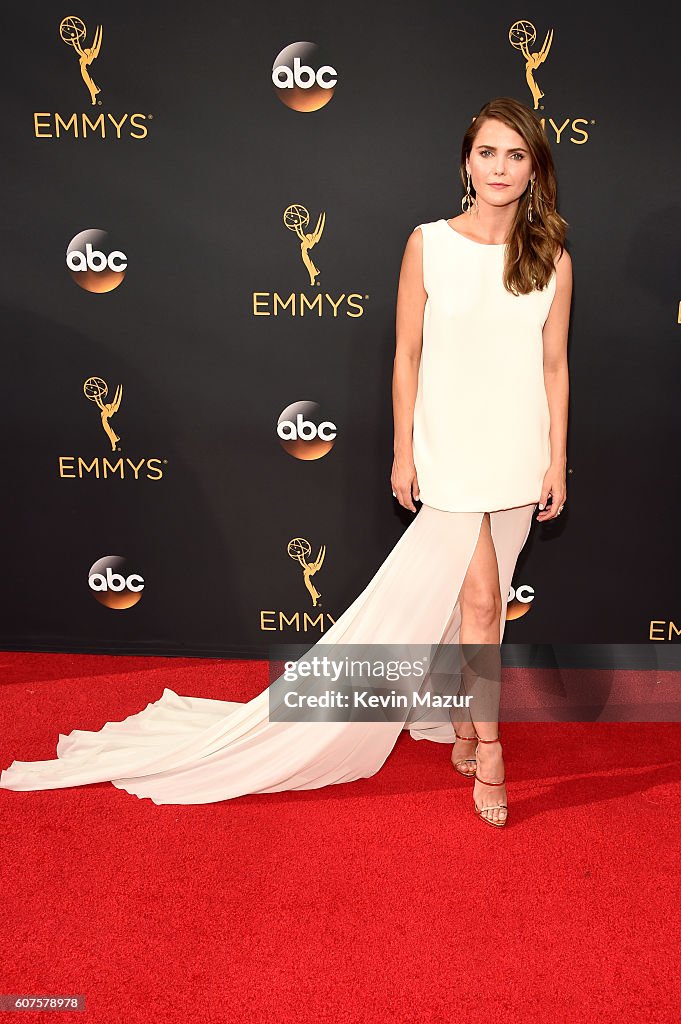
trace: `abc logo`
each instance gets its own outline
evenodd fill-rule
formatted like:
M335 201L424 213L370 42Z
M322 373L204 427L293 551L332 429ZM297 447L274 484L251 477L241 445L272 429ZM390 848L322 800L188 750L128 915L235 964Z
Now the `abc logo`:
M90 229L77 234L69 244L66 255L66 263L72 277L80 287L90 292L101 293L112 291L120 285L123 280L127 266L127 258L124 252L111 247L107 232L97 229Z
M88 572L88 584L94 596L101 604L114 609L127 609L136 604L141 598L144 587L144 580L142 576L130 571L126 559L120 556L105 556L94 563Z
M288 406L280 415L277 425L277 433L284 450L293 457L303 460L316 460L327 454L334 445L337 429L334 423L321 419L320 408L317 403L302 401Z
M506 619L508 621L517 619L528 613L531 608L535 595L534 588L528 585L521 585L516 588L511 587L507 604Z
M306 112L317 110L325 106L333 96L338 77L335 69L322 61L316 44L308 42L296 42L284 48L276 58L272 71L272 80L278 96L285 105L297 111Z

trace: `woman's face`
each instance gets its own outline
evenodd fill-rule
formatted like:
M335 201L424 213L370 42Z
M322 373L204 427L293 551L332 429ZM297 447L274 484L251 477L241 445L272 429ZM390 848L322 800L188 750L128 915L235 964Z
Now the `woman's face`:
M486 203L491 206L501 207L520 199L526 189L532 173L531 157L528 146L522 136L504 123L495 119L487 119L482 124L473 143L472 149L466 164L479 203ZM504 184L506 188L494 188L494 183Z

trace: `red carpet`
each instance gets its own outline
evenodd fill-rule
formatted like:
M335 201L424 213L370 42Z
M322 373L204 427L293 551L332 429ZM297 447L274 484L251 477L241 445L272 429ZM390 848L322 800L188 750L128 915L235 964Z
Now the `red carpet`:
M86 1013L60 1013L56 1019L94 1022L181 1021L291 1024L557 1022L676 1024L679 1019L679 817L681 813L681 724L507 724L503 729L511 817L505 830L493 830L472 815L472 785L451 769L448 747L402 736L382 770L370 779L314 791L251 796L204 806L156 806L106 784L31 794L0 791L3 850L1 994L85 994ZM93 728L140 710L168 686L181 694L247 701L267 685L266 664L192 659L2 653L0 764L54 757L58 733ZM22 1021L45 1021L46 1013L23 1012Z

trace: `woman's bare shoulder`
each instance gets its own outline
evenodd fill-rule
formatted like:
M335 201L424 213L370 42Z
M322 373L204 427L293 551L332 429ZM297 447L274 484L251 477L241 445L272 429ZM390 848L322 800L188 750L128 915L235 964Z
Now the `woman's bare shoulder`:
M412 230L407 239L405 250L407 253L416 255L421 253L423 248L423 229L424 225L417 225Z

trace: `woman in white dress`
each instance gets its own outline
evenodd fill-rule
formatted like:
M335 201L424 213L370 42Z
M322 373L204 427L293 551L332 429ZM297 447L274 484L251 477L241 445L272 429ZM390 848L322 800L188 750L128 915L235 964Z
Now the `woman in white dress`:
M460 172L466 191L460 216L420 224L408 237L399 278L393 387L395 436L391 485L397 501L416 516L362 593L297 664L322 656L344 658L349 645L427 644L464 651L461 678L469 709L452 709L450 721L416 713L375 721L301 718L281 712L282 676L247 704L179 695L166 688L158 700L121 722L108 722L97 732L75 730L58 738L55 760L14 763L0 775L0 786L20 792L105 782L157 804L210 803L248 794L315 788L371 776L381 768L403 728L415 738L453 744L452 763L462 775L474 777L473 806L483 821L498 828L506 824L507 804L498 722L500 658L508 595L517 558L527 539L537 502L541 523L560 515L566 499L566 449L568 390L567 341L572 282L570 257L563 248L566 223L556 210L556 180L550 149L535 114L514 99L501 97L484 106L464 134Z

